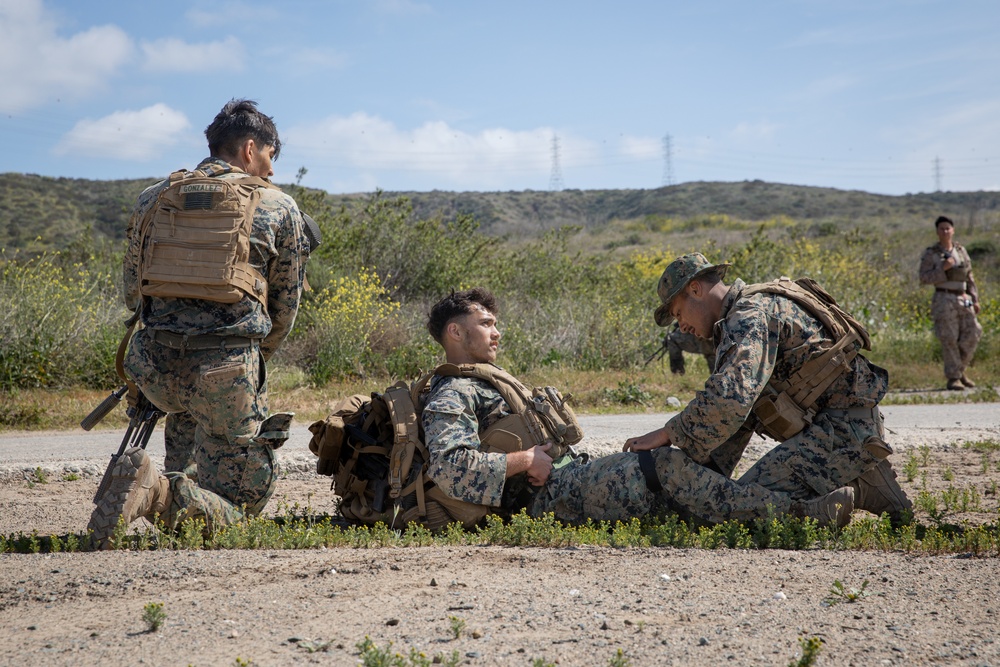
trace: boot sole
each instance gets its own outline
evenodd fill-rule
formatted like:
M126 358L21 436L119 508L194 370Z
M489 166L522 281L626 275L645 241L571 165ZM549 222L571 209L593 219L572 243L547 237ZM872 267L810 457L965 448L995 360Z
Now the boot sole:
M93 510L87 529L92 531L92 538L97 548L104 550L110 548L110 539L118 523L119 517L123 515L130 494L136 487L143 471L143 466L152 465L143 449L133 448L133 451L127 451L119 458L112 472L112 479L106 491Z

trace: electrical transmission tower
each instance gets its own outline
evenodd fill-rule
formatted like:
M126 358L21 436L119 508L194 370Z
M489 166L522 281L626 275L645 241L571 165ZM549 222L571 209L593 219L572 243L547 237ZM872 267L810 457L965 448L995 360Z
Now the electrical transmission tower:
M559 139L557 135L553 133L551 145L551 170L549 188L552 191L561 191L563 188L563 182L560 164L560 150Z
M941 166L941 161L940 157L935 157L933 163L934 173L935 187L935 191L940 192L941 190L942 171Z
M672 163L672 138L670 134L666 134L663 138L663 148L664 166L662 184L664 186L669 186L674 184L674 179Z

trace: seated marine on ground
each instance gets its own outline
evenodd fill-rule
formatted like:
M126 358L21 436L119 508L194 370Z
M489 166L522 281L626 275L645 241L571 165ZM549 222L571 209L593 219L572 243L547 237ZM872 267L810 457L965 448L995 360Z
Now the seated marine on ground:
M709 523L758 519L785 513L816 518L821 524L846 525L853 507L853 490L841 488L820 498L794 500L790 495L752 484L739 484L723 474L695 462L679 449L667 446L651 452L622 452L591 460L576 453L571 446L583 436L553 388L534 389L536 398L522 401L505 386L517 382L495 364L501 335L497 328L497 302L486 289L476 288L449 294L431 308L427 329L444 350L447 362L410 389L397 386L398 395L385 399L391 413L409 400L416 406L422 433L419 443L407 450L382 444L407 428L408 419L393 419L397 427L385 439L370 438L350 423L328 430L331 419L313 424L314 440L309 447L322 458L317 469L324 475L360 465L357 451L383 452L390 460L387 485L380 479L363 480L364 474L336 477L345 517L395 524L398 515L383 503L389 495L401 503L402 526L411 519L436 528L457 520L470 527L489 513L507 517L522 510L535 517L550 513L566 523L624 520L667 508ZM354 433L359 442L352 459L345 455L343 433ZM329 468L323 468L323 438L333 443ZM399 460L413 461L412 472L401 480ZM342 411L348 423L358 417L353 406ZM352 489L376 489L364 500ZM558 421L549 418L558 407L564 414Z
M711 264L703 255L696 253L676 258L665 270L658 284L659 307L654 314L656 324L666 327L676 319L682 330L715 341L716 369L693 400L661 429L626 441L625 450L654 452L663 447L679 448L696 463L731 473L755 430L779 443L739 478L739 484L760 485L802 501L846 487L852 490L855 507L879 515L886 511L894 522L906 521L913 506L899 485L889 459L892 449L886 442L882 415L877 407L888 388L888 373L858 353L871 345L864 327L839 307L823 289L808 279L784 279L751 286L738 279L729 287L722 280L730 264Z

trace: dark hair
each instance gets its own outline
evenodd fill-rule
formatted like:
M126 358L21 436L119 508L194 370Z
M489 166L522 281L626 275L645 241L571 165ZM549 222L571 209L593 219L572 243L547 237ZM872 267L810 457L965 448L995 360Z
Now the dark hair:
M436 342L441 343L444 330L452 320L472 313L476 303L492 314L497 315L497 302L493 294L487 289L478 287L457 292L453 292L433 305L428 316L427 329Z
M232 99L225 105L205 131L210 153L212 157L234 156L247 139L252 139L261 146L275 146L274 160L280 154L281 144L275 124L272 117L267 116L258 110L256 101L244 99Z
M937 229L940 224L945 223L951 224L954 228L954 223L951 219L947 217L942 215L937 218L935 222L935 228Z

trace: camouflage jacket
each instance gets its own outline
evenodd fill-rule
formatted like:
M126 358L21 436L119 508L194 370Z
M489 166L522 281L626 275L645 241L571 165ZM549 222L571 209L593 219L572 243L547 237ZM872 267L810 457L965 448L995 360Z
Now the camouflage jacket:
M925 249L920 261L919 276L920 284L937 284L947 282L949 279L943 267L945 249L938 243ZM971 259L966 249L957 243L953 243L952 255L956 261L956 266L964 266L969 267L970 272L965 281L967 286L966 291L972 298L974 302L978 302L978 290L971 272Z
M267 312L256 299L246 297L234 304L219 303L194 299L163 299L152 297L145 299L140 319L146 327L165 330L184 335L200 335L207 334L242 336L262 340L261 349L266 360L276 351L291 329L297 313L304 279L308 244L303 228L302 216L294 200L278 190L266 189L255 212L251 237L251 264L265 276L268 284ZM140 222L155 204L159 194L169 183L164 180L144 190L139 197L129 219L127 232L128 244L123 264L125 304L132 311L143 301L138 280L139 261L142 255L139 236ZM217 158L204 159L198 168L212 162L227 169L216 178L239 178L245 175L244 171Z
M445 494L456 499L496 508L505 508L514 512L527 504L526 494L531 494L525 473L506 479L507 463L505 454L483 452L480 436L493 424L512 412L497 389L487 382L478 378L434 376L430 384L431 388L421 416L425 444L429 453L428 475Z
M788 298L770 293L760 293L744 298L742 294L746 284L737 279L724 298L721 319L715 324L714 337L717 346L715 371L689 404L665 425L672 444L680 448L699 463L707 463L715 450L735 437L741 438L743 447L753 432L744 426L752 419L751 408L771 380L785 381L807 361L822 354L834 342L819 322L800 305ZM852 363L852 370L839 376L817 402L818 410L876 406L885 394L888 384L888 373L859 354Z

